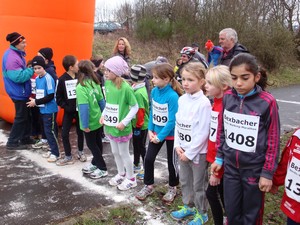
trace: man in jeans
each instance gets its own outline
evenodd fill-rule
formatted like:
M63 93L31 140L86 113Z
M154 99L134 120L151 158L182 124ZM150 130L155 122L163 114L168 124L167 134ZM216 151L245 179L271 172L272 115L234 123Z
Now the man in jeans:
M4 54L2 61L2 71L5 88L7 93L14 103L15 109L15 117L8 140L6 147L9 150L17 150L26 148L27 147L24 145L36 143L33 139L30 139L31 129L31 118L29 109L26 104L30 96L31 92L31 84L30 79L34 72L32 68L26 68L25 54L24 50L26 46L26 42L25 37L20 34L16 32L12 32L6 36L6 40L10 42L10 47Z

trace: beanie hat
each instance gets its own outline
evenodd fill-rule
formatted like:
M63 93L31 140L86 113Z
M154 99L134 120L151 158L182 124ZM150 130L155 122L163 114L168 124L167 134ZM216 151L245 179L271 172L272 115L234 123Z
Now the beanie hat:
M42 48L38 51L45 59L50 60L51 60L53 56L53 52L52 48L46 47L47 48Z
M157 64L164 63L168 63L168 59L167 58L162 56L158 56L155 63Z
M14 33L11 33L6 36L6 40L10 42L11 45L15 46L17 45L25 39L25 37L20 34L16 32L12 32Z
M192 47L195 48L193 47L198 47L199 49L199 44L197 43L192 43Z
M133 65L131 68L130 72L130 76L132 80L133 81L137 82L138 81L143 81L145 79L146 75L147 72L145 67L143 65L139 65L140 64L136 65Z
M44 58L41 56L35 56L32 60L32 67L33 67L38 65L43 67L44 69L46 65L45 62Z
M105 67L115 74L115 75L120 76L124 75L129 69L127 62L123 60L123 58L119 56L114 56L107 60L104 64Z
M205 44L205 48L208 50L210 50L214 45L212 41L210 40L208 40Z

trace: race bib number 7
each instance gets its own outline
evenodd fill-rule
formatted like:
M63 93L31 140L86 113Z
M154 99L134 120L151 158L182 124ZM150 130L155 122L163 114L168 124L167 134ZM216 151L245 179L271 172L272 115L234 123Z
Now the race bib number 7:
M224 131L226 143L229 147L245 152L255 152L256 148L260 116L255 116L236 113L230 112L225 109L223 118L224 122Z

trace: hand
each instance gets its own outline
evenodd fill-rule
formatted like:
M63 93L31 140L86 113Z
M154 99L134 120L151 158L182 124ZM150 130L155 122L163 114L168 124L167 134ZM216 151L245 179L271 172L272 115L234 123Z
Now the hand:
M151 143L152 141L153 140L155 136L153 132L149 130L148 132L148 136Z
M88 128L84 128L83 130L84 132L89 133L90 131L90 129Z
M30 101L26 103L27 105L27 107L35 107L36 106L35 101L35 99L31 98L29 98Z
M123 123L118 123L120 124L117 124L116 128L121 131L124 130L125 126Z
M101 118L100 116L99 123L103 125L104 123L104 117L102 116Z
M154 135L154 136L150 141L155 144L158 144L159 142L157 136L158 135Z
M214 162L211 166L211 174L218 175L218 171L222 168L222 166Z
M215 176L213 175L215 174L211 174L209 181L210 185L212 186L216 186L220 184L220 179Z
M186 156L184 152L179 156L181 157L179 157L181 161L188 162L189 160Z
M133 131L134 136L140 136L141 133L141 129L139 128L134 128L134 133Z
M272 180L262 177L260 177L259 182L259 189L263 192L269 192L271 190L273 182L272 184Z

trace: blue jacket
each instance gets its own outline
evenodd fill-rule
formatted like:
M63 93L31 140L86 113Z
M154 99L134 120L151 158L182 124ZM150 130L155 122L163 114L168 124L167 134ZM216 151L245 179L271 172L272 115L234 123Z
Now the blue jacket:
M223 50L223 48L219 46L214 46L211 52L209 52L208 57L208 63L210 66L211 62L213 62L213 66L217 66L219 64L219 60L222 54Z
M2 61L2 72L6 91L10 98L14 100L27 100L31 94L31 83L30 79L34 72L32 68L26 68L25 52L19 50L13 46L10 47L4 54Z
M168 85L163 88L160 88L156 87L152 90L151 95L151 106L149 116L149 120L148 129L156 133L159 140L162 141L167 137L174 137L175 121L176 121L175 114L177 113L178 107L178 100L179 96L178 95L173 89L169 83ZM165 126L160 126L153 123L153 101L160 104L167 104L168 106L168 120Z

